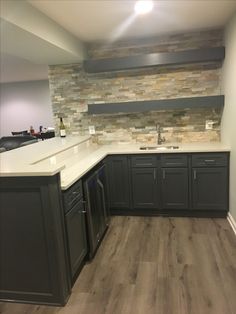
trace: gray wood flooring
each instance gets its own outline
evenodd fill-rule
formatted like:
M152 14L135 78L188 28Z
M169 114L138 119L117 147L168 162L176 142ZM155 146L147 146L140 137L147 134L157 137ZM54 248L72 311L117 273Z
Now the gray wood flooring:
M113 217L111 225L97 254L93 261L85 266L74 286L69 302L64 308L6 303L0 303L0 313L7 314L107 314L236 314L236 237L226 219L167 218L159 217Z

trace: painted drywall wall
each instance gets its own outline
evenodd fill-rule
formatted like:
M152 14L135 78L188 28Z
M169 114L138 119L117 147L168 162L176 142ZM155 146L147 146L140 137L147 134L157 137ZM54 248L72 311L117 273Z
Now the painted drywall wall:
M236 159L236 12L226 27L225 32L225 36L226 56L223 68L223 84L225 96L225 106L222 119L221 126L221 131L222 141L230 145L231 146L230 177L230 210L231 214L234 218L236 220Z
M0 137L10 135L12 131L28 130L32 124L36 131L42 124L44 127L53 126L53 119L48 80L41 80L39 81L8 83L0 84Z

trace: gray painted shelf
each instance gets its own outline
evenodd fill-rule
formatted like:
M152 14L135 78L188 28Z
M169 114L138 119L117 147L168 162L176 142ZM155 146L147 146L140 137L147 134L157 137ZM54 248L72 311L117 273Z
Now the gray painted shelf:
M215 96L209 96L193 97L183 98L169 99L155 100L137 101L110 103L88 104L88 114L105 114L124 113L141 112L159 110L177 109L196 108L223 108L224 104L224 95L219 95Z
M89 60L84 61L84 68L86 72L91 73L96 73L127 70L142 68L146 67L161 66L176 65L183 64L204 62L215 61L220 61L224 59L225 55L225 47L214 47L210 48L193 49L184 51L173 52L154 53L132 56L112 58L108 58Z

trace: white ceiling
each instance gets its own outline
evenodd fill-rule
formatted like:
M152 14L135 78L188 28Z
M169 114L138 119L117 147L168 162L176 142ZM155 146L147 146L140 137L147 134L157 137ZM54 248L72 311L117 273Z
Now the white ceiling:
M47 64L59 64L79 62L86 57L83 42L112 41L130 38L142 38L169 33L191 32L196 30L223 27L236 11L236 0L155 0L154 11L144 16L135 16L134 9L135 0L10 0L0 0L1 10L0 9L1 39L0 51L1 55L1 69L0 82L21 81L43 79L47 78Z
M236 9L236 0L154 0L154 10L147 15L137 16L134 15L134 0L28 0L29 3L55 21L67 30L83 41L89 42L94 41L101 41L127 38L134 37L148 37L166 33L187 32L194 30L210 28L216 28L224 26Z

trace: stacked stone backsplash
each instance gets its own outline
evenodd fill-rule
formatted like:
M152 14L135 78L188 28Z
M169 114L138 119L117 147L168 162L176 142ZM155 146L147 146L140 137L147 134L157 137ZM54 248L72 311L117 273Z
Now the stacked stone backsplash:
M138 100L149 100L200 96L221 95L221 62L211 62L203 64L192 64L180 66L162 67L95 74L89 74L84 71L82 64L58 65L49 67L49 78L55 123L57 127L60 116L64 117L64 121L68 128L68 133L84 135L88 133L88 125L95 125L96 133L92 138L99 143L124 142L134 142L151 144L156 143L157 136L156 125L161 125L167 142L216 141L220 140L220 132L221 110L212 108L187 108L183 110L163 110L139 113L119 114L87 115L88 104L101 103L123 102ZM113 57L152 52L176 51L203 47L222 46L222 31L216 30L182 35L165 36L140 42L135 41L121 42L111 45L90 45L89 54L92 58ZM215 122L212 130L205 130L205 120L211 120Z

